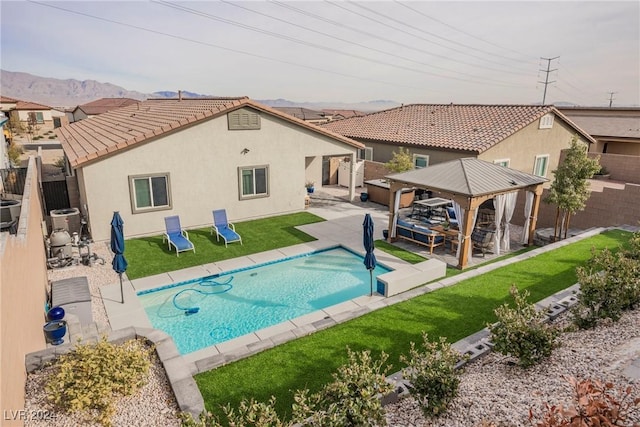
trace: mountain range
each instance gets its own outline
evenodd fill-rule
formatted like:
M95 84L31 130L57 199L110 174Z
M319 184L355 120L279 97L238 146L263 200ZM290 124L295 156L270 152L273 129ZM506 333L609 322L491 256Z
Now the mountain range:
M152 98L174 98L179 95L176 91L160 91L149 94L123 88L110 83L103 83L93 80L60 79L38 76L23 72L0 70L0 94L7 97L38 103L53 107L70 108L103 98L129 98L141 100ZM273 107L300 107L312 109L334 109L357 110L365 112L379 111L399 106L398 102L386 100L379 100L354 103L332 102L295 102L284 99L266 100L255 99L256 101ZM209 94L205 95L187 91L182 91L182 97L193 97L224 96Z

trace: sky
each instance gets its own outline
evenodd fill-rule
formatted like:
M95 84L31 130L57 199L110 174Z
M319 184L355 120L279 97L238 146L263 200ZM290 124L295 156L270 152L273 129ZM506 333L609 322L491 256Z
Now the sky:
M353 102L388 100L404 103L448 103L519 104L567 102L589 106L640 106L640 1L396 1L286 1L282 0L170 2L166 1L0 1L0 69L62 79L94 80L145 93L182 90L215 96L248 96L254 99L285 99L297 102Z

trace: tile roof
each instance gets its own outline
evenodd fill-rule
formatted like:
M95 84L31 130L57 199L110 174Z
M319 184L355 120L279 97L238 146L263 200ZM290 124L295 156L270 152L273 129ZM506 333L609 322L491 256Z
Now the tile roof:
M320 126L348 137L360 140L372 140L398 144L438 148L448 150L456 150L474 153L481 153L548 113L552 112L562 119L568 121L552 106L522 105L473 105L439 104L411 104L358 117L328 122ZM580 129L575 129L587 138L592 139Z
M323 112L300 107L272 107L279 111L293 116L303 120L327 120Z
M363 116L368 114L357 110L339 109L322 109L323 112L333 116L342 116L343 118L347 118Z
M80 166L120 150L151 140L195 123L217 117L242 107L250 107L306 128L357 148L364 148L361 143L306 122L244 97L214 98L150 99L134 105L120 108L83 120L60 127L55 130L70 164L74 167Z
M36 102L22 101L17 101L16 104L15 110L50 110L53 108L52 107L41 104L35 103Z
M421 186L425 186L433 190L437 190L469 197L503 193L547 182L548 179L475 158L461 158L427 167L386 176L391 180Z
M19 101L16 99L5 96L0 95L0 102L5 103L15 103Z
M139 100L128 98L102 98L97 100L87 103L78 106L77 108L81 109L85 114L90 115L95 115L104 113L114 109L123 107L141 102Z

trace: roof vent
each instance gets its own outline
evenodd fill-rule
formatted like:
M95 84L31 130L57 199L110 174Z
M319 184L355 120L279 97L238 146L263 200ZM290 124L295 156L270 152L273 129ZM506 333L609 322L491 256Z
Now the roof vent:
M180 89L178 92L178 100L181 101L182 101L182 92Z

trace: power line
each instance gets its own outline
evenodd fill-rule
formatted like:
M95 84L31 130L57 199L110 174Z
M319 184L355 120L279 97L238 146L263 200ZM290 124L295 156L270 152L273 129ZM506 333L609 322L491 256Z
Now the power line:
M452 40L427 31L419 27L413 26L378 12L363 5L352 1L347 1L347 3L367 11L373 14L395 22L403 26L447 42L456 45L470 49L480 51L486 55L499 57L505 59L510 59L500 55L489 52ZM484 57L472 54L431 40L420 37L382 22L340 6L338 6L355 14L383 25L416 37L433 44L458 53L495 64L502 65L502 63L490 60ZM328 0L324 0L332 5L337 6L337 4Z
M345 28L352 31L405 48L419 52L428 55L441 58L450 61L474 67L502 73L506 73L520 75L530 75L530 73L523 74L522 72L517 72L494 68L476 64L425 50L409 44L401 43L391 39L384 37L347 25L341 22L335 21L281 2L276 0L269 0L269 2L275 5L318 20L325 22L343 29ZM447 71L458 73L469 76L469 74L460 72L431 64L417 63L427 65L434 68L438 68ZM237 4L221 0L223 2L230 5L244 9L246 8Z
M55 9L65 12L82 16L142 31L204 46L216 48L238 54L298 67L354 79L359 80L363 80L395 86L424 90L424 88L410 85L406 85L395 82L390 82L364 77L361 75L354 75L315 67L307 65L284 60L277 59L253 53L231 48L181 36L147 28L110 19L56 6L52 4L39 2L32 0L26 0L30 3Z
M409 6L405 2L401 2L397 0L392 0L397 4L404 7L429 19L442 25L466 35L472 38L485 43L503 50L511 52L524 57L524 56L521 52L505 47L484 39L476 35L470 33L458 28L438 19L426 14L419 10ZM533 57L527 57L526 61L532 62ZM515 61L521 61L521 60L513 58L506 58Z
M465 82L476 83L484 83L507 87L517 87L517 85L492 79L477 80L473 80L436 73L400 65L383 61L352 53L343 52L337 49L327 46L317 44L263 29L224 18L178 4L171 3L161 0L153 0L151 2L164 6L227 24L292 42L337 54L351 58L355 58L380 65L387 66L426 75ZM357 44L344 39L337 38L341 41L353 44L382 53L425 66L437 67L430 64L420 62L372 48ZM334 38L336 37L323 33L305 28L305 29ZM458 73L475 79L476 77L467 73L457 72ZM240 6L244 10L251 10ZM266 15L259 12L254 12L262 15ZM451 72L452 70L444 69Z

